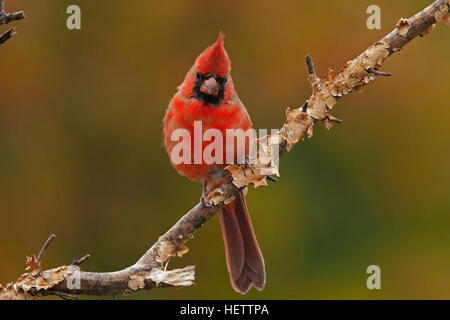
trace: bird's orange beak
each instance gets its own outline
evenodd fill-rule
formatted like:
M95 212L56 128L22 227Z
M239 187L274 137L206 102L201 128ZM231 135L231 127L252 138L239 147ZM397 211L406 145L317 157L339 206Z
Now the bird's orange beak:
M219 86L217 82L214 77L210 77L202 83L202 84L199 91L205 94L213 96L217 96L219 92Z

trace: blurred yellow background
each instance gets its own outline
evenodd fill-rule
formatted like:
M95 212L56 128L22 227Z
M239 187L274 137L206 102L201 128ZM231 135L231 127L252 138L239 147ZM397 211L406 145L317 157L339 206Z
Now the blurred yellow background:
M162 145L162 121L167 104L198 54L215 40L220 29L226 33L226 48L233 62L232 76L241 99L246 105L256 128L280 128L286 107L299 107L310 94L304 55L312 54L317 73L324 74L328 67L338 70L372 43L391 31L400 17L409 17L430 4L432 0L388 1L268 1L100 1L76 0L44 1L18 0L5 3L8 11L25 10L27 19L13 23L19 33L0 49L0 226L0 284L10 282L23 272L25 256L37 252L51 233L58 235L44 257L44 269L69 263L89 252L92 258L82 268L88 271L114 271L134 263L151 244L199 200L201 187L173 171ZM249 191L248 202L253 222L266 262L267 282L265 291L251 290L245 297L235 293L229 283L218 219L214 217L188 244L190 251L184 258L170 261L169 268L196 264L196 286L182 289L161 289L134 294L133 299L205 299L238 298L277 299L450 298L450 163L450 101L450 30L440 25L430 34L414 41L382 67L394 77L377 79L361 93L353 93L338 102L333 114L345 122L329 131L319 124L312 139L300 144L280 162L281 179L267 188ZM78 3L82 12L82 30L70 32L66 27L66 7ZM381 6L382 30L368 30L366 9L371 3ZM381 290L368 291L366 268L373 263L381 267Z

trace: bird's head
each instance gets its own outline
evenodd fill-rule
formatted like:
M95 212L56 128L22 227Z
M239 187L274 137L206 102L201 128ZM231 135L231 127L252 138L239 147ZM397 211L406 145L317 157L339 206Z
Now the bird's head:
M185 95L202 101L208 105L214 106L220 104L229 97L233 89L230 76L231 66L231 62L225 50L223 40L225 35L221 32L218 37L217 41L212 45L204 50L197 58L193 67L187 75L182 89Z

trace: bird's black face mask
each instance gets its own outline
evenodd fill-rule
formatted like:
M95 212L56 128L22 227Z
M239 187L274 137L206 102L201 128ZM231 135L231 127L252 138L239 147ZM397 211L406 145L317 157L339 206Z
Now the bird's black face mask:
M196 73L196 80L193 91L193 97L203 102L208 105L218 106L222 102L224 95L227 78L221 77L214 74L208 74Z

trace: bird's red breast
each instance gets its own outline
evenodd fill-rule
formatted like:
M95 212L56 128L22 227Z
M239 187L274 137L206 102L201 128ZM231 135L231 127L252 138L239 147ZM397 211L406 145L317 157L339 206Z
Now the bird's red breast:
M231 151L226 142L227 129L241 129L245 131L252 128L251 120L244 106L236 93L230 73L231 69L231 63L225 50L223 42L224 35L221 33L215 43L209 47L196 59L195 63L188 73L169 104L164 121L165 146L170 158L174 147L180 142L172 140L172 133L177 129L185 129L191 134L191 163L175 163L171 160L172 164L178 172L192 180L198 181L213 180L218 179L214 174L226 166L227 153ZM218 164L206 164L204 160L199 164L194 163L194 151L195 144L201 143L202 154L211 141L200 141L194 139L194 121L201 121L202 130L203 134L209 129L215 129L221 132L223 139L223 161ZM245 147L245 154L248 155L248 144L241 146L235 144L233 151L235 156L240 153L236 148Z

